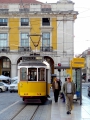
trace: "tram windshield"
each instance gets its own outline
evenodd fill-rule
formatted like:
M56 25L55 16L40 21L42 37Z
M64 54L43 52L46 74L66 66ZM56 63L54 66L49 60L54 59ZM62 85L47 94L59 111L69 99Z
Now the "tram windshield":
M45 81L46 77L45 79L45 68L28 68L28 74L27 72L27 68L21 68L20 71L20 77L21 81L28 81L26 80L31 81Z
M38 71L38 81L45 81L45 68L39 68Z
M22 80L26 80L27 78L27 68L21 68L20 71L20 79Z
M29 68L28 71L28 81L45 81L45 68L37 68L39 69L35 68Z
M29 68L28 71L28 81L37 81L37 68Z

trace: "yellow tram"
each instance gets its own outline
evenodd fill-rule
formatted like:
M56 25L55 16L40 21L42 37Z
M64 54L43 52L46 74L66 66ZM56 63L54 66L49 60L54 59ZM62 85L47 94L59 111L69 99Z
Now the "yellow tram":
M42 57L36 56L32 57L22 57L22 63L21 61L18 65L18 79L19 77L18 84L18 93L21 98L22 96L23 101L29 101L31 99L40 99L41 101L42 102L47 99L48 95L49 97L50 89L50 84L51 86L50 82L51 84L50 77L51 77L50 74L50 67L49 63L42 59Z

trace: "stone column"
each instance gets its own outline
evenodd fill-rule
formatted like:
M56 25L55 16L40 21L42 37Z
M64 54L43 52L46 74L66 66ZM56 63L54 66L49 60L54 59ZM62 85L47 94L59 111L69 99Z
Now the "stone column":
M11 78L12 78L18 75L17 64L11 64Z

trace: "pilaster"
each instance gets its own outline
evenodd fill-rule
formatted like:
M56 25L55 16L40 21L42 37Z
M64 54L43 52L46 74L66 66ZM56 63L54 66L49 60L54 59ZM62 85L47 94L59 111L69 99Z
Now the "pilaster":
M12 63L11 66L11 78L16 77L18 73L17 66L17 64Z

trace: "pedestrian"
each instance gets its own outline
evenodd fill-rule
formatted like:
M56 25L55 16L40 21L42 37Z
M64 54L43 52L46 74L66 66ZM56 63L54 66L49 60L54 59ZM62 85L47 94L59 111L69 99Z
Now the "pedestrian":
M59 98L61 94L61 90L62 82L60 79L57 79L58 83L60 84L59 87Z
M67 114L71 114L72 107L73 101L73 97L76 91L75 82L74 84L71 80L71 78L67 78L67 80L63 85L63 90L66 100L66 102Z
M62 94L63 98L63 102L65 102L65 96L63 92ZM65 83L67 80L67 78L65 78Z
M54 94L54 98L55 102L58 102L58 98L61 87L60 89L60 81L56 78L58 77L55 77L53 82L52 85L53 90Z

